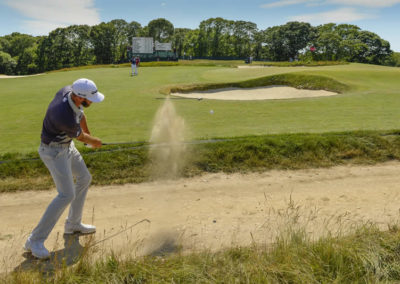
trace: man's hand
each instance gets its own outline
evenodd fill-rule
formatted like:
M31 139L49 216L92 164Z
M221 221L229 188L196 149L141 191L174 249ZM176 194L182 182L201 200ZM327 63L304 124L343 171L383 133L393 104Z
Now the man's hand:
M91 137L93 138L91 142L89 143L92 147L93 148L100 148L102 145L102 143L100 139L95 137Z
M100 148L102 145L102 143L100 139L96 137L92 136L89 134L82 132L81 133L76 139L84 143L91 145L92 148Z

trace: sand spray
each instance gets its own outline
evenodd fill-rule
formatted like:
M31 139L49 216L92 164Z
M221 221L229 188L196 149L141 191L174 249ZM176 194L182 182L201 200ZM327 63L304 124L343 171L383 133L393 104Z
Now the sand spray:
M149 154L151 165L151 172L153 179L166 179L179 177L185 164L185 156L187 149L186 145L184 144L185 134L185 123L183 118L177 115L175 108L168 96L163 105L158 110L156 114L152 130L150 142L156 146L150 147Z

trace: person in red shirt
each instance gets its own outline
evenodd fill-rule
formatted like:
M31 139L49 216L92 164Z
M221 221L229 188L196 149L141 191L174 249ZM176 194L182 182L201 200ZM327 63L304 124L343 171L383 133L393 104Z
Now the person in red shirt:
M135 71L134 75L138 75L138 69L140 61L140 59L138 55L136 58L135 56Z
M131 76L132 76L136 75L134 74L137 73L136 64L136 57L132 57L130 61L131 63Z

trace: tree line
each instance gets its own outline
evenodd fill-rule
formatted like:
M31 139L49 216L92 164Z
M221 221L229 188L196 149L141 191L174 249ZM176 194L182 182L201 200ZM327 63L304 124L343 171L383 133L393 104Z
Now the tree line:
M127 47L131 45L133 37L153 37L155 41L164 42L171 42L177 56L181 57L224 59L242 59L252 56L254 60L278 61L299 60L337 60L385 65L396 65L398 61L398 56L393 54L389 42L381 38L375 33L363 30L355 25L333 23L315 26L302 22L289 22L283 25L270 27L264 30L259 30L256 24L248 21L234 21L221 18L212 18L202 21L197 29L175 28L172 23L165 19L159 18L149 22L147 26L142 27L139 23L134 21L130 22L120 19L104 22L94 26L82 25L74 25L64 28L58 28L52 31L46 36L33 36L16 32L6 36L0 37L0 74L30 74L71 67L95 64L107 64L127 62Z

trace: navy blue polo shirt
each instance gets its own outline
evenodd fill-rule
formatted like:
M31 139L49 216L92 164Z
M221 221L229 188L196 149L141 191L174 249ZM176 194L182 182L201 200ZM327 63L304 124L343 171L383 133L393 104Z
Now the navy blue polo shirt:
M54 98L49 105L43 122L43 126L41 136L41 141L46 144L66 144L70 143L72 139L77 137L81 134L82 130L80 126L80 121L83 115L83 109L76 107L71 98L72 88L71 86L66 86L57 92Z

